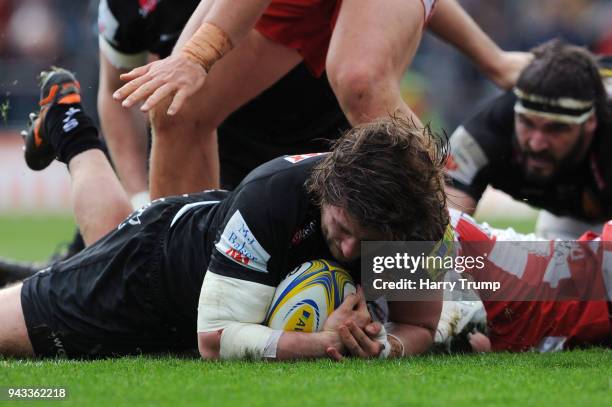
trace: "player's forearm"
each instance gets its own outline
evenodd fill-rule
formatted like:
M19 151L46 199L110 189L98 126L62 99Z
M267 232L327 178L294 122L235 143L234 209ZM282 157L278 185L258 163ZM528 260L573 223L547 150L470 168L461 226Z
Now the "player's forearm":
M342 348L342 344L337 334L332 332L305 333L301 332L282 332L278 337L267 327L269 335L257 346L253 346L253 333L249 336L245 335L237 336L229 340L222 341L223 331L209 332L198 332L198 343L200 354L204 359L211 360L222 358L239 358L244 357L267 358L273 360L289 360L322 358L327 356L326 350L330 347ZM258 327L254 324L249 326ZM243 350L248 348L248 352Z
M405 324L399 324L395 323L391 329L387 332L391 334L389 337L392 348L390 357L396 357L403 356L420 354L425 352L430 348L433 343L435 332L430 329L424 327ZM394 336L402 343L400 344L396 343Z
M283 332L279 340L277 347L276 360L283 360L310 359L328 357L326 352L329 347L335 347L340 349L342 345L338 335L332 332L319 332L315 333L293 332Z
M442 308L442 291L430 292L432 299L428 301L414 301L410 302L398 301L391 301L388 303L389 307L389 320L393 323L387 329L388 334L394 335L400 340L404 347L404 355L411 355L423 353L428 350L433 343L435 333L439 320Z
M231 39L234 46L251 30L257 21L271 2L271 0L253 0L236 2L235 0L208 0L212 2L211 7L203 21L214 24L223 30Z
M185 44L194 34L201 25L209 12L214 0L202 0L193 13L186 24L181 33L175 45L173 50L173 54L179 52Z
M253 0L237 3L232 0L211 0L205 3L201 3L195 14L204 16L203 21L190 37L180 48L181 55L201 66L208 73L216 62L229 52L248 34L271 1L272 0ZM190 31L194 28L196 17L192 17L188 25ZM187 34L185 32L182 38L184 39Z
M452 45L474 61L485 74L492 76L497 70L497 62L502 51L490 38L475 22L455 0L439 0L436 9L429 22L428 28L439 37L446 42Z
M215 25L222 29L229 37L235 46L253 27L266 8L270 4L271 0L253 0L242 2L241 1L238 8L236 1L226 0L202 0L194 12L185 26L174 48L175 52L181 49L186 42L191 38L202 25L207 22Z

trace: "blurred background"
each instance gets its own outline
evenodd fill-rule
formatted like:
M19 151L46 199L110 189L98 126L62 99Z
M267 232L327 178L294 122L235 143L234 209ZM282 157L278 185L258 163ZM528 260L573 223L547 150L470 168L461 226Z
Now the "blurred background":
M91 113L95 113L98 67L97 28L96 23L98 1L50 0L0 0L0 211L6 212L39 210L65 212L69 211L67 174L63 167L54 165L42 174L35 174L28 170L22 162L21 143L17 135L29 112L35 107L38 97L37 74L50 65L62 66L76 72L83 88L86 109ZM612 0L460 0L461 4L483 29L503 48L509 50L526 50L550 38L559 37L586 46L597 53L612 53ZM432 122L435 128L450 132L478 106L499 91L481 75L468 60L448 46L430 35L426 34L410 71L403 82L403 93L406 100L424 120ZM534 215L532 211L513 207L511 211L503 211L521 217Z

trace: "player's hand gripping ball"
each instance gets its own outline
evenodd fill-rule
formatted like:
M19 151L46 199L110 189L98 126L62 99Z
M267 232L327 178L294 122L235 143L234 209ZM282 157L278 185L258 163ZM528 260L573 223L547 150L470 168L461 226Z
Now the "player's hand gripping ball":
M322 328L327 318L343 301L346 296L356 292L356 287L348 271L345 270L335 263L327 260L314 260L302 264L293 270L280 284L277 288L266 320L267 325L272 329L289 331L316 332Z

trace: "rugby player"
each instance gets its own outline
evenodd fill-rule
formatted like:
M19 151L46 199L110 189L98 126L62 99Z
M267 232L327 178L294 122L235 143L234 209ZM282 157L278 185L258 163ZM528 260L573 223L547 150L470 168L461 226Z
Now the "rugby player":
M553 241L517 233L513 229L501 230L478 223L468 215L451 208L450 214L458 256L484 257L483 267L466 267L460 278L471 277L474 284L482 286L474 292L482 298L444 301L439 323L436 330L434 349L449 352L480 352L501 351L518 352L536 350L541 352L556 351L588 346L612 346L611 300L612 296L612 223L607 223L601 236L588 232L576 242ZM344 332L344 343L351 344L354 354L375 345L375 341L362 330L354 327L350 333ZM340 360L344 357L338 352L331 351L330 355ZM385 320L383 303L379 320ZM499 283L499 289L491 289L492 283ZM449 298L459 293L451 290Z
M399 87L401 77L417 49L425 22L429 20L435 0L397 0L385 2L383 8L379 3L366 0L341 1L337 0L262 0L238 3L227 0L216 0L200 3L184 30L171 56L122 75L122 79L131 81L113 94L126 108L146 99L141 109L152 112L153 139L150 178L152 197L196 191L203 179L214 180L218 175L192 168L187 164L199 159L202 152L192 146L206 144L201 138L215 139L215 130L227 115L271 85L302 60L317 77L326 69L334 92L352 125L395 113L410 116L419 123L401 97ZM530 56L525 53L503 53L477 26L454 0L441 0L429 24L432 30L467 54L500 86L510 86ZM210 161L216 153L212 148L204 152ZM198 180L185 188L187 180ZM186 182L176 183L178 177L184 178Z
M466 301L445 301L435 340L450 345L451 350L500 351L518 352L532 350L543 352L561 350L587 346L612 346L611 304L612 292L612 223L606 223L601 236L588 231L577 242L570 244L561 241L549 242L531 235L522 235L511 230L499 230L477 224L469 215L450 209L451 221L463 255L474 255L485 252L489 252L485 267L479 270L469 269L465 271L476 281L497 281L501 283L501 291L494 293L498 300L492 300L492 292L485 290L477 290L484 300L486 319L479 315L479 304ZM537 286L541 301L534 301L534 290Z
M555 40L546 43L533 50L535 58L520 75L515 88L487 104L451 135L451 156L446 165L446 171L450 179L447 188L449 204L472 214L488 184L507 193L516 199L542 209L536 228L536 234L548 238L575 239L588 230L601 231L602 222L612 217L612 163L608 157L612 151L610 104L594 57L585 49Z
M439 240L449 225L442 179L443 154L437 138L400 119L383 120L355 128L340 138L331 153L280 157L256 169L232 192L218 190L159 199L135 212L103 152L91 119L81 109L78 83L68 71L54 70L43 77L39 115L34 115L25 134L27 160L43 167L54 159L67 164L71 176L74 213L88 248L70 259L54 265L19 284L0 291L0 354L10 356L67 356L75 359L200 348L203 358L265 358L288 359L326 356L332 347L343 353L353 351L343 342L339 332L372 325L361 291L347 298L319 333L279 332L261 325L277 285L292 268L312 258L335 258L350 268L359 257L360 241L374 239ZM422 352L431 344L442 301L390 303L390 318L397 326L388 335L378 326L375 346L359 356L397 356Z
M284 154L296 154L328 151L330 142L338 138L349 125L324 74L318 79L311 74L302 62L271 87L232 114L222 122L218 130L219 140L202 137L199 151L218 150L218 155L205 156L190 163L190 171L174 181L175 185L196 185L199 190L218 186L219 180L213 180L201 175L210 172L205 168L213 168L215 174L220 170L221 188L230 190L236 187L245 176L257 166ZM190 0L172 1L150 1L143 4L136 0L101 0L99 6L100 82L98 96L98 106L101 128L115 169L135 209L147 203L149 199L147 175L148 141L145 117L135 109L124 109L112 99L112 93L120 86L119 75L146 62L150 56L165 57L169 54L183 26L199 1ZM67 247L56 253L43 263L18 261L0 257L0 286L13 281L18 281L57 261L69 258L85 247L78 233ZM200 179L189 179L189 175L198 175ZM186 190L190 188L180 186L177 190ZM209 148L203 145L212 142Z
M189 182L200 190L219 186L219 179L202 177L192 180L187 179L190 174L218 173L220 168L220 184L225 189L232 189L255 167L281 155L327 151L330 140L336 139L349 125L335 98L325 75L317 78L310 74L302 62L270 88L239 109L222 122L219 128L219 157L203 155L201 159L190 164L191 171L179 178L175 183ZM164 58L169 55L181 31L200 0L182 0L170 2L163 0L143 2L136 1L100 0L98 17L100 58L101 63L98 105L102 129L120 180L137 207L146 202L148 195L146 164L148 156L144 116L133 109L124 109L112 99L112 94L122 85L118 75L145 64L152 57ZM201 137L198 150L217 149L217 139Z

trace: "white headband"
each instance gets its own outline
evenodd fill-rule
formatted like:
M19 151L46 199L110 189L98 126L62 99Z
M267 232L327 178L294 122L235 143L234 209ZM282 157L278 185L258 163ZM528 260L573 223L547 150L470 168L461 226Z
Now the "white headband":
M528 114L535 115L560 122L572 124L583 124L595 111L594 101L583 100L566 97L552 98L525 92L515 86L513 91L517 98L514 108L515 113Z

